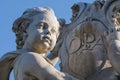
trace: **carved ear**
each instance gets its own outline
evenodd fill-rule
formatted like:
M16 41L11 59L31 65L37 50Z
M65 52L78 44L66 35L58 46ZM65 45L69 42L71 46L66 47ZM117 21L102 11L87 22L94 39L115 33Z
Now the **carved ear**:
M60 25L61 29L65 24L66 23L65 19L61 18L59 19L58 20L58 21Z
M12 32L17 32L23 30L21 31L25 31L28 26L29 26L30 22L30 20L23 18L19 17L21 18L19 18L16 20L15 21L13 24L12 30L14 31Z

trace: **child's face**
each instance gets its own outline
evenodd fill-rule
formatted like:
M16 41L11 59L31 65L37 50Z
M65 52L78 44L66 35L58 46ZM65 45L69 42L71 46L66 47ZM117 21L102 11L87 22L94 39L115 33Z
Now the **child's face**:
M29 26L26 31L27 31L28 35L27 40L25 42L31 49L32 50L35 52L42 53L46 53L48 51L52 50L54 47L56 43L58 31L58 23L56 19L49 17L48 19L48 16L44 16L41 14L37 14L39 15L35 15L33 18L33 20Z

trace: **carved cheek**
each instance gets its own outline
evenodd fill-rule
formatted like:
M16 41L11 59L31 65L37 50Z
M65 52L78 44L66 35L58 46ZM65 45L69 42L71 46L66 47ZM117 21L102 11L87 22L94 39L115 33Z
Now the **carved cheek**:
M56 35L52 34L54 35L51 35L51 43L54 47L55 45L57 40Z

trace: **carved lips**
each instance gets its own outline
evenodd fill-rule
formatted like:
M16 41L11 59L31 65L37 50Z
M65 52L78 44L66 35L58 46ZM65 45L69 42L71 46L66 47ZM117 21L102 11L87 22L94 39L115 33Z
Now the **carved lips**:
M51 40L50 36L44 36L43 39L50 44L51 44Z

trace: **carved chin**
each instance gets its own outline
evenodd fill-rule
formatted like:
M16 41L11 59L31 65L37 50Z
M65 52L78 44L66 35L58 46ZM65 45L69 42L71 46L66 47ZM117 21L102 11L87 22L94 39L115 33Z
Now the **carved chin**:
M47 53L50 49L50 45L46 42L42 42L44 43L41 43L37 44L39 43L32 45L32 51L37 53L42 54Z
M50 48L50 44L48 42L44 42L43 47L43 49L49 49Z
M47 49L47 51L50 51L54 48L55 44L54 42L50 41L45 41L41 44L44 46L41 46L45 49Z

